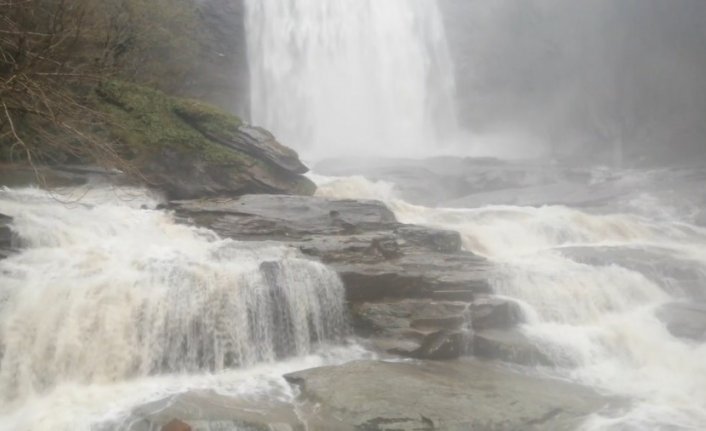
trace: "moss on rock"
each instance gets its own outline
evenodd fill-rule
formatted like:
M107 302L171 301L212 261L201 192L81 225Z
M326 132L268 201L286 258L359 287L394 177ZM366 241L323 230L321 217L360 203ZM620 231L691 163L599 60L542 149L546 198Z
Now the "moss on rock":
M243 136L241 120L214 107L197 101L172 97L152 88L118 81L108 81L96 89L95 105L97 109L106 114L104 135L117 143L123 156L132 161L148 180L167 189L172 197L191 197L220 194L267 193L313 194L316 186L297 172L291 172L271 160L259 156L252 145L247 148L229 145L230 141ZM291 153L296 159L296 153L277 144L281 148Z

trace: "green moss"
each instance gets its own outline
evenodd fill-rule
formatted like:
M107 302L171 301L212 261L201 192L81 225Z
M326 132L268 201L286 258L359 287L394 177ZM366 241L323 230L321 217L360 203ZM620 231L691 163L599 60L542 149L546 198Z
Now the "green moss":
M174 98L152 88L118 81L109 81L96 88L95 102L98 109L107 115L106 132L113 139L119 142L126 157L135 160L149 159L166 149L189 153L211 163L226 165L249 165L249 157L226 148L211 140L185 120L185 113L216 133L231 133L236 131L241 122L238 118L196 101Z
M174 99L173 109L176 114L185 121L204 133L217 136L224 133L237 133L238 127L242 125L242 121L237 117L225 113L211 106L197 101L186 99Z

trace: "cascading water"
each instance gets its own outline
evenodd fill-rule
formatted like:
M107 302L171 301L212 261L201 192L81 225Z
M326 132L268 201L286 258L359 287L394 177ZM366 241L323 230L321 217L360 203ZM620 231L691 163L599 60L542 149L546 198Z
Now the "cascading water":
M0 429L43 429L37 423L20 425L4 421L2 416L55 392L78 387L93 388L156 376L196 375L206 372L222 373L229 368L250 366L314 352L322 344L339 342L347 333L342 284L335 273L321 264L299 257L295 251L282 246L221 240L212 231L176 224L168 213L153 209L158 203L140 190L117 191L98 187L73 204L62 204L42 190L0 190L0 213L13 217L12 225L21 246L20 252L0 262ZM84 407L73 398L64 400L77 417ZM52 410L52 429L60 429L61 413ZM79 429L74 417L68 429ZM31 414L41 414L42 408L33 408ZM170 387L169 379L160 386Z
M347 154L383 154L394 155L419 153L453 136L456 126L453 71L440 12L435 0L295 0L246 0L248 45L251 86L251 121L273 131L283 143L314 157Z
M627 397L632 404L615 417L593 416L585 424L585 430L700 430L706 427L706 343L675 338L657 316L662 306L668 303L702 301L706 298L706 229L653 210L654 202L645 210L639 206L644 199L635 201L636 207L629 211L590 214L579 210L556 206L539 207L491 206L474 209L436 209L411 205L393 197L392 184L365 180L361 177L331 178L312 176L319 184L318 194L329 197L383 199L402 222L422 224L460 231L466 248L497 263L496 277L492 282L495 292L516 299L526 312L526 321L521 330L555 361L557 368L543 371L592 386L608 393Z

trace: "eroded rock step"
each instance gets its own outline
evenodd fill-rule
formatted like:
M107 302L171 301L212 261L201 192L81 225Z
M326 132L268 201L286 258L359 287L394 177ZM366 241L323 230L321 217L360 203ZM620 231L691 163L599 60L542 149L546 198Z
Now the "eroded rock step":
M519 374L508 369L473 360L430 362L394 363L375 361L359 361L340 366L313 369L286 375L286 379L300 388L304 404L300 407L312 429L361 430L379 431L386 430L504 431L509 430L575 430L589 414L617 406L620 402L602 397L587 388L562 382ZM337 423L331 428L320 427L321 423Z
M222 236L242 240L274 240L284 242L298 248L305 254L322 261L337 271L344 281L357 335L369 340L369 347L379 351L413 358L446 360L471 355L527 365L550 365L553 361L516 328L523 318L517 305L508 300L491 297L488 280L492 275L493 268L485 259L461 250L461 238L457 232L398 223L393 213L381 202L362 200L336 200L318 197L249 195L234 199L208 199L171 202L171 206L179 216L218 232Z
M360 200L333 200L317 197L295 196L250 195L235 199L213 199L171 202L178 215L211 229L223 236L243 240L274 240L286 242L298 248L305 254L321 260L339 273L346 287L348 299L353 302L374 301L389 298L423 298L472 300L476 295L490 293L488 280L491 267L485 259L461 250L461 238L456 232L398 223L391 211L380 202Z

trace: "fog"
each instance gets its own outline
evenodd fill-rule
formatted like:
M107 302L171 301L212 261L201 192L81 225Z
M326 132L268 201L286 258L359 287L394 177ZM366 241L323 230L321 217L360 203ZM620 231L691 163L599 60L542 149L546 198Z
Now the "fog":
M475 136L512 136L517 148L529 154L544 154L556 158L625 165L702 160L706 155L706 0L492 0L439 0L444 12L448 36L456 71L459 117L463 127Z

